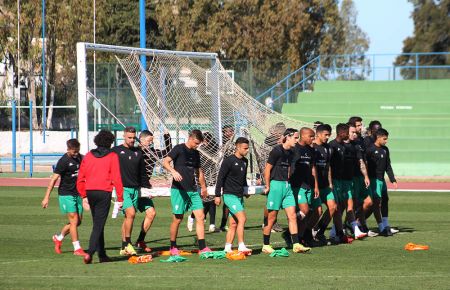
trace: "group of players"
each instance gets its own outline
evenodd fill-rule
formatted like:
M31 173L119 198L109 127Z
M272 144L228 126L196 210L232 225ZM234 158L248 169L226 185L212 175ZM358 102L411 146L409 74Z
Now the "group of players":
M270 243L270 236L277 219L278 211L284 208L288 221L288 229L282 234L295 253L307 252L314 246L330 243L350 243L354 240L377 235L390 236L398 231L390 227L388 221L388 197L384 176L386 172L392 184L397 185L390 163L389 151L387 147L388 133L378 121L372 121L364 138L362 132L362 117L351 117L347 122L336 125L336 138L328 143L332 130L331 126L317 122L313 128L286 128L271 148L263 170L264 193L267 197L264 219L262 252L270 255L274 250ZM122 226L122 246L119 255L137 255L136 250L151 252L144 240L156 215L155 207L151 198L140 197L140 188L151 188L150 179L157 159L163 158L163 166L173 177L170 193L173 218L170 227L170 255L180 255L176 240L180 225L186 212L191 210L195 221L195 226L200 254L211 250L205 243L204 223L205 217L203 199L208 196L207 185L198 148L204 141L204 134L198 130L192 130L186 142L172 147L169 134L165 135L166 146L162 151L152 148L153 136L149 131L140 132L139 146L135 147L136 131L132 126L124 129L124 143L109 150L118 155L120 177L118 181L109 180L120 194L120 206L125 216ZM75 138L67 141L67 152L58 162L42 203L43 208L48 207L50 194L57 180L62 177L58 190L60 211L68 216L69 222L53 239L56 253L61 253L61 246L64 236L70 233L75 255L85 256L84 261L90 263L95 249L84 252L78 240L77 229L81 222L83 207L88 208L88 194L79 195L81 185L95 178L84 172L81 178L77 173L83 171L83 159L79 152L80 145ZM232 251L232 244L236 234L238 241L238 251L248 255L252 252L244 243L244 228L246 221L244 199L249 162L246 157L249 151L250 141L242 136L234 141L234 152L223 159L217 177L214 203L217 207L222 201L229 214L229 225L226 236L225 252ZM130 240L136 211L145 212L140 232L135 244ZM378 234L369 230L365 220L373 213L378 225ZM110 261L103 249L99 253L100 262ZM325 237L325 231L333 220L329 241ZM102 231L100 241L104 244ZM322 203L327 209L322 212ZM95 139L102 135L101 130ZM347 215L343 221L343 212Z

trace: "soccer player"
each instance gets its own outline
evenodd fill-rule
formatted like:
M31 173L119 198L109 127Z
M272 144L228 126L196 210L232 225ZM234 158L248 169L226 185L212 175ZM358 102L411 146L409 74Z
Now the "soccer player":
M97 251L100 263L112 261L106 254L104 242L104 229L111 203L112 191L114 186L117 196L117 200L120 208L123 198L123 187L121 178L119 160L117 155L110 148L115 138L111 132L102 129L94 138L94 142L98 147L90 151L84 158L80 166L77 182L77 189L84 201L88 200L93 220L93 225L89 243L89 248L83 259L84 264L88 264L92 263L92 256Z
M264 170L265 192L268 196L266 206L268 210L268 219L267 224L263 230L264 244L261 252L271 254L274 250L270 243L270 235L272 227L275 222L279 210L284 209L288 218L289 230L291 236L293 247L293 251L297 253L309 251L310 249L300 244L298 238L298 231L296 213L295 201L289 181L290 171L293 158L293 153L291 149L294 148L299 138L299 134L296 129L288 128L283 135L283 143L274 147L270 153Z
M58 188L58 196L60 211L67 216L69 223L63 226L60 233L53 236L54 247L56 254L61 254L61 248L62 242L65 236L70 233L74 250L74 255L84 256L86 254L79 244L77 228L81 223L83 210L82 202L83 202L76 188L76 182L80 164L83 156L79 154L80 144L77 139L71 139L66 142L67 148L67 152L58 161L44 197L41 203L43 208L47 208L49 204L49 197L58 179L61 178L60 184Z
M154 136L149 130L145 130L140 133L139 138L139 148L141 152L144 159L146 174L150 182L150 180L157 160L165 157L171 149L172 147L170 134L168 132L164 134L165 149L161 150L153 148L153 140ZM149 202L146 197L138 198L138 209L142 210L143 208L148 207L145 210L145 216L143 221L141 225L141 229L135 245L136 249L140 250L144 252L151 252L151 248L149 248L145 242L145 237L151 226L156 215L156 211L153 202ZM147 184L151 187L151 183Z
M392 236L393 232L392 232L388 222L388 218L381 215L380 200L382 197L382 192L383 190L387 191L384 176L386 172L391 183L397 188L397 183L391 166L389 148L386 146L389 134L386 129L380 128L374 133L375 143L367 149L366 155L367 156L369 176L371 180L371 184L373 204L373 212L381 235L388 236Z
M215 204L220 205L222 192L224 203L230 211L229 228L226 237L225 252L232 252L232 245L236 232L238 237L238 251L247 254L251 254L251 249L246 248L244 241L244 228L246 220L246 216L244 210L244 200L243 202L244 189L247 185L247 181L246 177L247 173L248 161L245 157L248 153L249 149L249 140L243 137L238 137L235 143L235 154L226 158L222 163L217 180L215 194Z
M293 149L294 155L292 169L293 173L290 177L290 182L296 203L297 207L298 234L300 242L305 241L305 243L312 244L313 239L311 231L321 215L321 203L319 197L319 189L317 181L314 154L314 150L312 146L315 136L314 130L304 127L300 129L300 138ZM285 240L288 240L286 234L284 234Z
M367 148L375 142L375 138L374 136L376 131L380 128L382 128L382 124L377 120L374 120L369 123L368 131L367 129L367 135L364 139L364 144L365 148Z
M371 208L373 203L370 192L370 187L367 187L364 178L363 174L361 172L361 165L359 162L355 162L355 167L354 172L355 176L353 178L353 197L355 212L363 232L368 233L368 236L375 236L376 234L368 230L365 219L365 213ZM358 116L353 116L355 117L350 117L348 123L350 127L354 127L356 130L356 138L350 141L355 147L358 151L360 151L363 158L364 165L367 169L367 163L365 159L365 144L364 139L362 136L362 123L363 119Z
M325 204L327 208L322 218L317 225L317 233L316 237L322 242L327 241L324 234L329 222L333 219L335 228L338 234L338 242L349 243L347 236L343 234L343 229L341 213L338 210L335 196L333 192L333 188L331 176L330 162L331 158L331 151L328 143L332 130L331 125L325 124L323 125L319 125L316 129L316 137L313 145L315 157L316 173L318 184L321 203Z
M195 176L197 176L201 189L201 195L204 197L208 196L205 178L202 170L200 167L200 155L197 149L203 140L203 133L199 130L192 130L186 143L176 145L169 153L162 163L164 167L173 177L171 192L171 202L173 217L170 229L170 255L179 255L179 251L177 245L176 240L178 233L179 226L183 218L185 211L192 210L195 216L196 222L196 230L199 247L199 254L212 251L206 245L204 234L204 217L202 200L198 192L195 180ZM173 161L173 167L169 164Z
M231 143L234 137L235 131L234 132L234 127L230 125L225 125L222 129L222 146L226 146L230 143ZM220 227L220 231L224 232L228 231L227 230L226 224L228 219L229 214L229 210L226 205L225 202L222 207L222 215ZM229 147L225 149L224 156L224 158L229 157L227 156L233 155L233 150L230 150L232 146L231 147L227 146ZM214 229L212 229L210 224L210 231L215 231L215 226L214 224ZM210 218L211 216L211 209L209 210L210 214ZM212 203L213 206L215 206L215 203ZM215 214L215 208L214 210L214 216Z
M124 189L123 198L124 200L122 209L125 215L125 218L122 225L122 244L120 254L124 256L129 255L136 255L136 252L131 241L131 235L134 221L137 209L141 212L149 211L148 215L151 215L150 207L155 208L152 200L148 198L141 198L138 204L139 194L139 188L144 187L149 188L150 186L148 177L146 173L145 163L142 152L139 148L135 147L136 131L135 127L125 127L123 135L124 140L122 145L116 146L112 149L119 157L120 169L122 181Z
M354 162L361 162L362 159L361 152L357 151L350 141L350 137L351 135L353 140L356 136L356 130L354 127L350 127L346 124L341 123L336 126L336 138L329 143L330 147L332 151L330 164L332 171L332 179L335 196L341 213L345 210L347 211L347 220L351 225L355 238L359 239L368 235L362 232L359 228L355 219L353 204L353 198L352 194L353 186L352 181L354 174ZM366 186L370 185L367 177L366 176ZM334 234L332 229L331 237ZM367 174L364 170L363 174Z

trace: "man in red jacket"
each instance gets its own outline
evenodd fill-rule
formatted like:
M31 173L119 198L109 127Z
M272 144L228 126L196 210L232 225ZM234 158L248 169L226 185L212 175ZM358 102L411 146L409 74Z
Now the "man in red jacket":
M77 189L83 199L87 198L90 207L93 220L93 226L90 238L88 253L84 256L84 263L88 264L92 263L92 256L97 250L100 263L105 262L109 262L110 260L106 253L104 245L104 228L109 211L111 202L111 195L113 186L116 190L118 202L123 202L123 188L118 157L116 153L112 152L110 148L115 138L111 131L102 130L94 137L94 142L98 147L92 150L86 155L81 164L77 181Z

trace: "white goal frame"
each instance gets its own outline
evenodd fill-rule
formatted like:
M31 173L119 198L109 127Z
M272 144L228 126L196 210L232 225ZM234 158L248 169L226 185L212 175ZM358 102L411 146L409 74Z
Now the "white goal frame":
M182 57L197 58L211 61L211 67L213 67L218 59L217 53L197 52L175 51L141 48L120 46L101 44L97 44L84 42L80 42L76 44L77 56L77 78L78 100L78 139L81 145L80 151L85 153L89 151L88 107L87 70L87 51L108 52L118 54L129 54L136 53L140 55L145 55L152 56L166 54L174 54ZM221 114L220 107L220 100L219 89L217 89L216 93L217 107L217 112L219 123L216 129L220 140L222 140L222 130L221 132L222 123L220 119Z

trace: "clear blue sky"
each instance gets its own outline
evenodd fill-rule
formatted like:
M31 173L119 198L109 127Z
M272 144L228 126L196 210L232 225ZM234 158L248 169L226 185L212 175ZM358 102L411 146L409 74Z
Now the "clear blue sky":
M413 8L412 4L405 0L353 0L358 12L357 20L358 24L368 35L370 39L370 45L368 53L402 53L403 41L406 37L413 35L413 21L411 15ZM377 65L390 65L395 57L383 57L377 58Z

